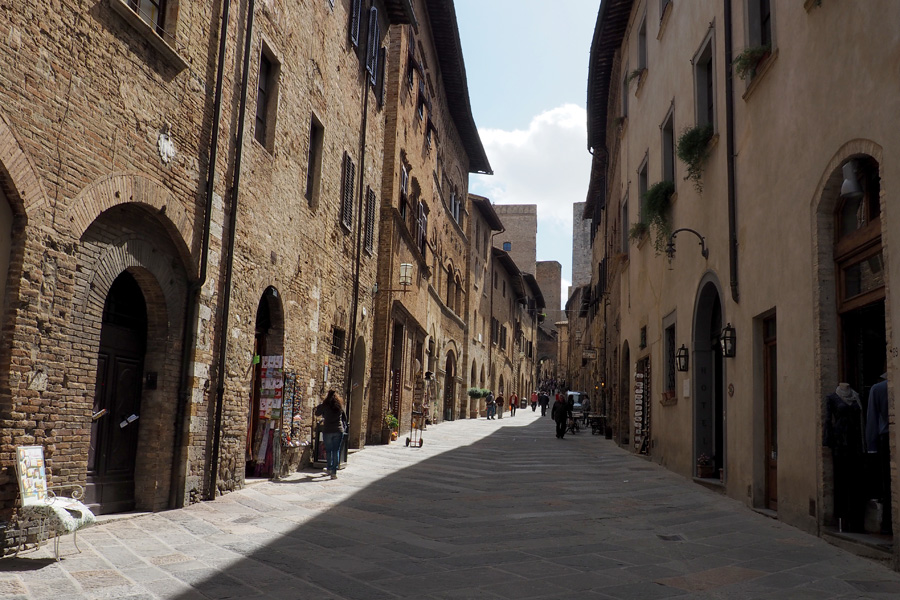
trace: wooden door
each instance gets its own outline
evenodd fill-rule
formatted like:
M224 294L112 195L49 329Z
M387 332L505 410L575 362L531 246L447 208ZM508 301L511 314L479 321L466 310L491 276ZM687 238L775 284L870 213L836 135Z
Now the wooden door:
M764 377L764 408L765 430L765 468L766 508L777 511L777 458L778 454L777 433L777 359L776 328L775 315L763 320L763 355Z

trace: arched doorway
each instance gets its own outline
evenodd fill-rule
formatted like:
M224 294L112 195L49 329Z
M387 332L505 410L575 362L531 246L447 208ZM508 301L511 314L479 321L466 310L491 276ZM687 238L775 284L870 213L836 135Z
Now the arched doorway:
M816 252L818 281L823 282L817 290L817 309L816 321L820 397L826 398L845 383L859 394L861 408L859 420L872 419L871 436L864 440L869 454L861 452L859 440L846 436L829 435L831 426L845 427L853 421L847 416L828 419L828 411L821 415L825 422L822 485L824 500L823 525L835 527L842 523L843 531L892 534L890 493L891 477L887 432L880 435L882 424L887 428L887 413L893 413L891 395L884 394L885 403L868 410L869 392L887 370L887 348L894 345L889 339L886 324L891 320L886 303L885 260L882 243L882 215L881 162L868 151L880 156L879 147L857 139L843 148L829 166L817 210ZM881 502L884 519L879 523L865 519L867 498ZM822 407L830 406L827 398Z
M720 336L723 325L721 297L717 283L711 275L702 280L695 310L693 341L693 367L695 396L694 411L694 456L699 457L702 453L711 458L714 467L713 476L718 477L719 470L725 466L725 419L723 358L721 350Z
M366 351L364 339L360 337L355 345L351 378L351 388L349 400L349 425L348 448L360 448L362 444L361 431L363 420L363 413L364 393L366 385L365 379L366 367Z
M268 368L283 368L283 339L284 325L283 312L279 293L275 288L270 286L264 292L258 305L255 324L254 355L254 363L252 385L252 396L248 418L245 477L272 477L275 473L275 461L277 454L276 442L280 443L280 439L276 439L275 432L280 430L280 410L273 412L275 405L275 391L265 382L271 375L263 365L273 365Z
M448 352L445 365L444 409L444 420L454 420L455 416L456 380L456 360L453 352Z
M125 270L116 278L106 298L103 311L91 429L85 496L86 502L98 514L128 511L135 507L135 476L143 371L147 338L147 310L144 295L134 277Z

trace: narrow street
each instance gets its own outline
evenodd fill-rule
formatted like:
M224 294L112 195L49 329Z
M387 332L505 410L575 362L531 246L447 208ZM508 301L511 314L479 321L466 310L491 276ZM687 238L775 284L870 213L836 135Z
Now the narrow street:
M69 535L61 544L62 562L53 561L52 546L0 561L0 597L14 599L233 599L266 598L286 600L348 598L366 600L397 598L574 598L896 598L900 593L900 575L769 518L626 452L588 430L556 440L551 421L528 409L501 420L455 421L427 428L422 449L405 447L404 440L355 452L335 482L309 470L294 475L287 481L256 483L241 491L183 509L108 521L80 533L78 554Z

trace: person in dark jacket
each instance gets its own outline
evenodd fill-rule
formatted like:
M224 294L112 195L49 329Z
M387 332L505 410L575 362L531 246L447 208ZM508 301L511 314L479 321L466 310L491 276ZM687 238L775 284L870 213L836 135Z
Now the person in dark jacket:
M563 440L566 430L567 420L572 414L571 409L569 408L561 395L557 394L554 404L551 410L551 417L556 423L556 437Z
M334 390L329 390L323 402L315 408L315 415L323 417L323 423L320 430L323 434L323 441L326 451L327 469L332 479L336 479L338 467L340 463L340 454L343 438L346 434L347 415L344 411L342 400Z
M546 412L549 404L549 397L547 393L542 391L539 395L539 403L541 407L541 417L546 416Z

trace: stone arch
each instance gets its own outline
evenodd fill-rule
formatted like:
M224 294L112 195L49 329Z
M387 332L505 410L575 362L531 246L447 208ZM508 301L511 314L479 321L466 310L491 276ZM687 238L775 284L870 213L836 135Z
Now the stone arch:
M69 228L74 237L78 237L102 214L114 207L127 204L141 206L150 214L167 230L177 249L182 262L191 270L191 277L196 276L191 258L193 252L199 250L199 238L196 234L194 225L195 215L187 210L171 191L160 182L141 173L120 173L109 175L95 182L86 188L70 203L62 217L62 225Z
M42 207L46 205L46 193L35 168L30 159L19 144L4 114L0 113L0 184L15 213L20 216L33 215L38 216L42 211Z

